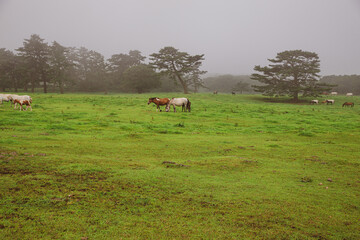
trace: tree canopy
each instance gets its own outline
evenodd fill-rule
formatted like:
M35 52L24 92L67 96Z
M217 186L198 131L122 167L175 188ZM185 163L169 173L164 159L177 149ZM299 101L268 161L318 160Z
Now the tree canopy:
M316 53L299 50L294 50L290 51L286 51L278 53L275 59L268 59L270 62L269 66L262 67L258 65L254 67L254 70L261 73L255 73L251 75L251 79L259 81L262 85L253 85L254 90L268 96L282 96L287 95L293 98L293 100L297 101L301 93L305 96L319 96L322 92L330 90L332 86L319 82L320 62L318 55Z
M147 92L152 89L159 87L161 83L160 80L160 75L153 70L150 66L144 64L140 64L132 67L128 69L124 72L124 87L127 89L135 91L138 93L142 93Z
M162 73L167 75L176 81L177 80L182 86L185 94L189 92L189 86L195 82L195 87L203 83L198 82L199 76L206 73L206 71L201 71L200 69L204 55L195 55L193 56L185 52L181 52L173 47L163 47L158 53L154 53L149 56L151 56L150 61L151 59L150 65L151 65Z

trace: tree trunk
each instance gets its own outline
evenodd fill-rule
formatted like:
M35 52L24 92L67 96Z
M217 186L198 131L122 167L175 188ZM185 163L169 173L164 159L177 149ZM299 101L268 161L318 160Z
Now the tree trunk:
M45 79L43 80L44 88L44 93L47 93L47 83Z
M31 82L31 92L34 93L35 85L35 83L33 79Z
M298 102L299 98L298 100L298 94L299 94L297 91L295 94L294 92L293 100L296 102Z
M45 76L44 71L42 71L41 76L41 80L43 81L43 85L44 93L47 93L47 80Z
M13 81L14 83L14 88L15 92L18 92L18 83L17 78L12 79L15 81Z
M63 94L64 94L64 88L62 82L59 83L60 93Z
M180 75L177 74L177 76L179 80L179 81L183 87L184 91L184 94L188 94L188 85L187 87L186 82L184 82L182 78L181 79Z

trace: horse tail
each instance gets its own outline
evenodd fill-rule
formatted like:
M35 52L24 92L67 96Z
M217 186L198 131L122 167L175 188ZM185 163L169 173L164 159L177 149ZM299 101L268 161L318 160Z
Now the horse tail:
M189 99L187 99L187 106L186 107L189 112L191 111L191 101L190 103Z

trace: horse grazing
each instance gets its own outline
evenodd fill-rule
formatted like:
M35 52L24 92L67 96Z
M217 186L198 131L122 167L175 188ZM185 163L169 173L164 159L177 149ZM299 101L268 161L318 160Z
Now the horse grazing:
M311 99L310 104L318 104L319 103L318 100L312 100Z
M31 111L32 111L32 108L30 104L33 101L26 99L17 98L13 100L13 101L16 107L16 104L19 104L20 106L20 111L24 110L23 109L23 105L26 105L26 110L27 110L29 106Z
M168 98L160 98L154 97L156 98L149 98L148 105L153 102L153 103L157 105L157 107L156 111L158 111L158 108L161 112L160 106L167 105L170 101L170 99Z
M9 102L10 100L11 102L11 94L0 94L0 102L2 105L3 101Z
M346 106L347 107L352 106L350 107L354 107L354 103L352 102L345 102L342 106L342 107Z
M175 105L176 106L182 106L182 111L191 111L191 102L186 98L172 98L169 102L166 107L166 111L167 113L170 109L171 104L172 105L174 110L175 113L176 111Z
M327 99L326 101L325 99L327 106L329 104L333 105L335 101L333 100L331 100Z

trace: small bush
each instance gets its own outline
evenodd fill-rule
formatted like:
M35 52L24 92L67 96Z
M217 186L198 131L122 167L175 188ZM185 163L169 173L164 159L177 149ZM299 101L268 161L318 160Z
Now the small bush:
M310 177L306 176L301 178L301 182L312 182L313 181Z
M185 127L184 122L180 122L180 123L173 125L176 127L183 127L181 128Z

